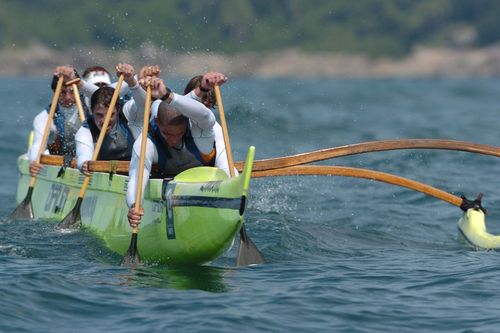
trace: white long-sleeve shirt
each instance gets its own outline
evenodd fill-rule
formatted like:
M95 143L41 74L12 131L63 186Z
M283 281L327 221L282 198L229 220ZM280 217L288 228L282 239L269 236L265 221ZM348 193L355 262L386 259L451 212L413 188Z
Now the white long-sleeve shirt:
M216 152L215 167L225 171L228 176L230 176L229 165L223 134L222 126L216 121L213 128L215 137ZM159 103L158 101L153 104L151 111L151 119L157 117ZM195 89L190 92L186 96L201 103L201 98L195 94ZM237 175L239 174L235 167L234 174Z
M189 119L189 123L191 134L196 145L202 154L209 154L213 149L215 138L214 126L216 121L212 111L199 102L188 96L180 95L173 93L173 99L169 104ZM140 159L141 141L142 137L138 137L135 142L132 151L132 156L129 171L129 179L126 198L129 208L135 201ZM158 152L156 147L148 137L146 144L145 163L143 176L143 187L141 193L143 193L149 179L152 166L154 163L158 163ZM157 113L158 104L162 101L155 101L153 104L154 114Z
M128 125L132 133L134 140L139 137L142 130L144 115L144 108L146 97L145 91L137 83L136 86L130 88L133 98L125 103L122 111L128 121ZM81 126L75 136L77 165L80 170L84 162L91 160L94 152L94 144L92 135L90 129L83 126Z
M230 172L228 159L223 135L223 131L221 126L217 121L214 126L215 139L216 151L215 167L220 169L224 171L229 177L231 176ZM234 174L237 175L239 174L236 168L234 168Z

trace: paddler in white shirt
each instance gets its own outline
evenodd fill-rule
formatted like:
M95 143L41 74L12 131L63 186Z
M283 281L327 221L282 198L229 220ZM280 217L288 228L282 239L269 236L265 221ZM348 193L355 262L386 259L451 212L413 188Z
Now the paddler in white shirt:
M132 147L135 140L139 135L142 129L144 112L145 96L145 92L134 76L134 67L128 64L118 64L116 68L118 76L123 74L125 82L132 93L133 98L122 105L119 101L113 111L101 149L99 153L98 160L130 160ZM89 175L88 163L92 158L95 143L96 143L104 122L105 117L114 92L114 88L106 86L96 90L91 97L91 110L90 115L87 120L78 131L75 135L77 164L82 173Z
M213 89L203 89L201 83L204 75L199 75L192 78L187 84L184 89L184 95L204 104L208 109L214 109L216 105L216 101L215 94ZM220 124L216 122L213 127L215 136L216 154L215 163L215 167L225 171L228 176L230 176L229 168L229 164L226 151L222 128ZM153 120L157 115L158 108L156 103L150 112ZM209 72L211 73L206 73L207 77L216 75L223 77L223 73ZM237 168L234 169L234 174L238 175Z
M74 136L82 123L80 119L78 110L75 104L75 97L72 87L63 84L59 98L58 103L50 128L50 133L48 138L46 148L49 150L44 152L54 155L62 155L70 157L75 156L75 147ZM33 123L34 135L33 142L28 153L28 158L30 162L30 175L35 176L39 173L43 166L35 161L39 152L49 114L50 104L46 109L37 115L34 119ZM64 76L64 83L78 76L72 67L70 71L71 77L67 75L68 71L63 69L71 68L66 66L61 66L56 68L51 85L52 90L54 91L59 77ZM83 113L87 113L85 104Z
M150 81L152 89L152 97L160 100L154 102L152 108L158 108L146 145L145 160L143 179L143 193L151 172L153 164L159 164L159 172L154 177L172 177L183 171L193 167L206 165L214 167L216 158L214 125L217 121L212 111L203 104L188 96L176 94L166 87L161 79L153 77ZM139 213L134 210L141 150L141 138L138 138L134 144L129 171L129 179L126 198L129 209L128 217L130 225L134 227L140 223L143 212L143 208ZM217 84L221 85L227 81L227 77L220 73L208 73L203 76L202 89L211 90Z
M204 89L201 84L203 79L203 75L199 75L192 78L188 83L184 89L184 94L204 104L207 108L214 109L216 106L216 99L214 89ZM226 173L230 178L229 164L227 156L222 127L217 121L214 126L216 150L216 155L215 166L220 169L226 172ZM234 174L238 176L238 171L234 167Z

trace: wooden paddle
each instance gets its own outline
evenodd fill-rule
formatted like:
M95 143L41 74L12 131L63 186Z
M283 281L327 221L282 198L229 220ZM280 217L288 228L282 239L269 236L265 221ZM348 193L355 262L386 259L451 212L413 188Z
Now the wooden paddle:
M442 200L458 207L462 205L463 199L451 194L428 185L402 177L382 172L365 169L349 167L310 165L305 166L295 166L283 168L252 172L252 177L258 178L261 177L284 176L311 175L321 175L342 176L368 179L383 182L408 188Z
M330 148L304 153L276 158L255 160L253 170L255 171L275 169L315 162L342 156L346 156L370 152L383 151L402 149L443 149L469 152L500 157L500 147L479 144L463 141L432 139L404 139L400 140L392 140L378 141L354 144ZM243 162L237 162L236 166L238 170L242 170Z
M35 162L40 163L41 156L46 147L47 140L50 132L50 128L55 112L63 83L64 77L60 76L58 80L54 94L52 100L50 109L41 143ZM16 219L30 219L34 218L31 200L34 188L36 181L36 176L32 176L30 182L27 194L25 198L16 208L9 217L10 220Z
M77 201L74 207L62 221L58 224L57 228L74 228L80 225L81 219L80 209L85 193L90 181L90 176L86 175L83 183L79 193ZM119 96L119 92L124 78L121 74L116 85L113 96L107 111L106 116L93 152L92 160L96 160L99 154L104 138L106 134L112 113L114 109Z
M237 266L245 266L255 264L260 264L265 262L264 257L247 234L244 222L243 222L240 229L240 240L236 263ZM219 115L223 132L224 141L226 149L226 153L228 158L229 169L231 177L234 177L234 167L228 133L224 110L219 86L217 83L214 88Z
M70 86L71 85L73 90L74 96L78 110L80 119L83 122L85 119L85 117L81 100L80 95L77 84L79 83L81 79L80 78L76 78L72 80L67 82L66 81L66 86Z
M140 212L142 199L143 177L145 163L146 147L149 123L151 102L151 86L148 84L146 92L146 97L144 117L141 141L141 147L139 167L137 183L135 206L136 212ZM131 241L127 252L122 260L122 265L129 266L135 266L140 264L140 256L137 248L138 232L138 228L137 226L132 229Z

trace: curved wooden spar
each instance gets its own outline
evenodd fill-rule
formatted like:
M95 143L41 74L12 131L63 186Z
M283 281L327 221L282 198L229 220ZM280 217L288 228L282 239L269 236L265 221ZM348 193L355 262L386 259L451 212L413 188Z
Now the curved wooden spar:
M500 157L500 147L486 145L463 141L434 139L402 139L400 140L388 140L360 143L324 149L293 155L275 158L258 160L254 161L254 171L266 170L287 167L325 160L333 158L371 152L405 149L437 149L461 151L493 156ZM241 170L243 162L236 162L235 165L238 170Z
M335 166L323 166L310 165L306 166L295 166L284 168L261 171L252 171L252 178L279 176L315 175L347 176L348 177L363 178L383 182L408 188L428 195L444 201L456 206L460 207L462 203L463 199L449 193L425 184L399 176L394 175L382 172L365 169Z
M124 174L128 174L130 161L106 160L98 160L96 161L89 161L89 171L94 172L117 173ZM57 155L42 155L41 160L41 164L62 166L64 164L64 157ZM77 168L77 164L76 159L73 158L69 163L70 168ZM157 165L153 165L153 170L155 170L159 167Z
M347 167L333 166L307 165L309 166L296 166L266 170L252 171L252 178L279 176L310 175L321 175L344 176L371 179L398 185L419 191L421 188L424 192L433 187L401 177L381 172L364 169ZM91 170L101 172L112 172L110 171L128 173L128 161L93 161L88 165L92 165ZM54 164L59 165L63 163L62 157L58 156L52 156L44 155L41 161L45 164ZM462 199L441 190L442 197L448 198L443 200L459 207Z
M473 201L458 197L449 193L425 184L402 177L386 173L371 170L347 167L331 166L314 166L295 166L284 168L260 171L254 171L251 176L255 178L261 177L280 176L315 175L321 175L344 176L369 179L400 186L423 193L444 201L461 208L465 212L458 222L458 226L460 233L467 242L475 248L480 249L500 249L500 235L495 235L488 232L486 227L485 218L485 211L481 204L482 193Z
M361 143L329 148L310 152L268 159L256 160L254 171L260 171L288 167L340 157L372 152L383 151L406 149L435 149L461 151L486 155L500 157L500 147L486 145L463 141L432 139L404 139L400 140L390 140ZM112 172L127 173L129 161L89 161L89 170L96 172ZM58 165L63 165L64 161L62 156L55 156L43 155L41 158L41 164ZM241 173L243 166L243 161L235 162L235 166ZM76 167L76 161L72 161L71 167Z

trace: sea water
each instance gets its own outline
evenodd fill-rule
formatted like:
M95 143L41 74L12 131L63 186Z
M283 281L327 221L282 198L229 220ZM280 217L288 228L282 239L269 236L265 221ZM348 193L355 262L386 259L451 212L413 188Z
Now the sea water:
M54 228L54 223L24 220L10 221L7 216L16 207L17 157L25 151L33 117L51 102L50 77L24 78L0 78L0 180L0 332L289 332L498 332L500 325L500 252L475 251L458 238L457 225L462 210L447 203L404 188L364 179L321 176L302 176L252 179L246 216L247 232L268 261L262 266L235 268L236 247L208 266L124 268L120 266L121 255L110 252L99 239L86 232L62 233ZM305 79L279 79L271 80L233 78L221 88L235 161L243 160L249 145L256 146L256 159L276 157L336 146L378 140L414 138L454 139L493 145L500 144L500 80L492 78L351 80ZM359 167L392 173L428 184L452 193L472 198L483 191L487 226L492 233L500 233L500 158L462 152L434 150L402 150L336 158L319 164ZM169 81L174 90L181 91L186 77Z

